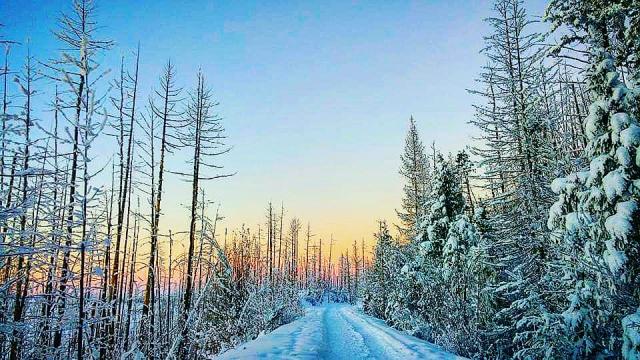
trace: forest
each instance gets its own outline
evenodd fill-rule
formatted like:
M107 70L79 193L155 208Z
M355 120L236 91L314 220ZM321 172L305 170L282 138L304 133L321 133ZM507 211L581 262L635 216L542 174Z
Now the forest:
M475 118L470 122L482 131L479 144L446 157L435 150L428 154L418 135L412 118L402 158L401 174L406 178L402 210L398 212L403 236L395 240L385 225L380 228L375 255L363 292L364 310L392 325L440 345L456 353L473 358L561 359L614 358L637 359L639 355L640 247L640 165L639 88L640 3L632 1L549 1L544 18L550 31L542 35L531 30L534 21L519 0L495 0L490 34L486 34L484 52L487 64L477 76Z
M239 346L315 316L342 316L357 333L380 325L373 317L401 333L462 357L485 359L640 359L640 2L636 0L550 0L542 17L529 14L523 0L493 0L481 54L485 62L468 92L473 96L474 117L468 121L480 134L470 145L448 154L419 134L420 119L410 116L404 149L399 145L403 197L395 219L379 220L376 233L368 236L373 248L358 238L337 251L333 240L314 235L312 222L287 214L284 204L267 203L262 224L231 229L219 225L224 216L212 199L219 181L233 181L237 171L225 168L222 159L234 150L217 100L215 75L199 71L183 76L169 55L154 84L140 83L139 74L144 63L144 43L122 57L118 69L106 69L100 62L101 56L117 47L95 18L99 7L91 0L71 0L52 32L59 49L56 58L12 57L12 50L31 46L0 34L3 47L0 181L0 357L8 359L211 359ZM166 215L168 178L177 178L188 196L183 205L189 225L175 229ZM313 310L327 303L347 304L349 308L329 308L329 315ZM311 357L340 358L335 351L325 351ZM47 108L34 107L46 98Z

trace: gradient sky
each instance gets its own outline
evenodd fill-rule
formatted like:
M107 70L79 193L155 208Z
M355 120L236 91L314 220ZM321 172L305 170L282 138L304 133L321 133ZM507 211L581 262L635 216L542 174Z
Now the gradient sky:
M138 40L141 44L141 86L143 99L156 81L169 56L176 65L180 86L192 87L197 69L201 67L221 104L220 108L233 149L224 160L227 170L239 172L235 177L205 184L208 197L220 202L227 227L264 223L264 210L268 201L285 205L286 213L310 222L317 236L327 240L332 233L342 248L356 239L370 239L379 218L396 222L394 209L400 205L402 183L398 171L409 115L415 116L424 142L435 140L441 151L457 151L469 143L475 130L466 123L473 115L473 97L464 90L474 87L474 79L485 61L479 53L489 26L481 20L490 15L491 1L469 1L225 1L112 0L97 2L101 36L116 41L116 47L103 57L105 66L116 70L121 54L131 59ZM40 59L55 57L58 44L51 34L57 15L70 9L70 1L1 0L0 21L4 37L23 42L30 38L34 54ZM189 203L189 185L174 178L170 180L165 215L175 227L187 229L187 212L179 205ZM545 0L526 1L530 14L541 14ZM14 63L24 55L24 46L11 53Z

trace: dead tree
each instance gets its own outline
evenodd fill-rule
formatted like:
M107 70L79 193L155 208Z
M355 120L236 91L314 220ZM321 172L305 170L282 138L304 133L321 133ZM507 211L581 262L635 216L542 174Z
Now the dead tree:
M174 124L180 114L176 110L179 99L180 89L175 86L175 75L173 65L169 61L160 80L160 88L154 91L160 105L156 105L153 97L150 101L151 116L159 118L162 128L160 139L159 169L157 175L158 181L156 190L155 185L155 166L153 148L151 152L151 213L152 217L151 224L151 241L148 271L144 297L142 320L143 328L141 339L144 345L144 338L148 338L154 334L153 312L154 304L153 293L153 286L156 277L153 268L157 256L159 224L160 219L165 167L166 154L172 151L173 147L172 143ZM150 140L152 144L156 141L153 134ZM149 324L148 332L143 330L147 323ZM148 352L148 356L154 356L152 352Z
M124 79L124 71L121 67L121 75L120 90L121 94L119 111L120 115L120 132L121 136L119 140L121 148L125 141L125 135L129 135L127 137L126 159L121 150L121 158L120 189L118 201L118 209L116 231L116 241L109 290L109 300L112 304L111 315L108 326L108 351L114 351L116 329L119 325L119 311L121 288L118 283L123 281L123 272L121 269L125 261L124 256L122 259L123 264L120 266L120 248L123 236L123 229L125 220L128 222L128 215L125 219L125 214L128 214L129 203L128 196L130 192L131 182L131 174L135 116L135 112L139 64L139 47L138 49L134 76L128 76L128 77L133 86L131 98L131 105L130 109L128 131L124 130L125 95L124 94L126 87Z
M189 321L193 291L193 271L194 249L196 237L196 225L198 205L198 193L200 181L212 180L227 177L234 174L225 174L205 175L203 170L216 171L222 169L221 165L214 163L214 159L228 152L230 148L223 143L226 138L220 116L213 111L218 104L213 98L212 91L206 86L204 75L199 71L197 78L197 85L190 95L189 101L186 111L185 122L181 128L182 132L178 138L182 146L193 148L193 156L191 160L192 172L188 173L178 171L174 171L176 174L190 178L192 187L192 196L190 210L189 238L186 267L182 314L182 329L178 349L180 358L185 358L190 344L189 337Z
M66 302L66 290L71 276L70 267L70 259L71 247L73 243L74 217L78 175L78 163L80 155L82 110L86 111L88 107L89 90L88 80L89 74L99 65L92 60L98 52L109 49L112 43L108 41L97 40L94 36L97 26L93 18L95 8L90 0L74 0L72 15L61 15L61 29L55 33L56 38L60 41L64 49L60 60L54 60L51 64L45 65L55 73L51 77L68 87L71 98L66 101L61 101L60 113L73 127L71 138L67 140L72 144L70 171L68 182L68 195L66 227L66 233L59 285L58 313L59 323L54 335L54 348L60 348L62 340L62 325ZM82 358L82 336L78 336L78 358ZM70 116L63 109L71 109L74 115Z
M32 63L32 57L28 54L22 74L16 78L17 81L25 100L22 113L24 137L23 149L21 154L22 160L21 193L21 214L19 224L19 248L25 247L28 235L26 230L28 209L26 208L30 194L29 184L30 170L30 150L32 145L31 130L33 126L32 111L32 98L36 91L32 87L35 80L36 71ZM9 359L14 360L18 358L21 335L19 329L19 325L22 322L24 300L23 299L23 285L26 291L26 283L28 275L24 270L25 255L21 252L25 250L19 250L16 269L16 274L17 278L13 316L13 323L18 324L13 330L10 353Z

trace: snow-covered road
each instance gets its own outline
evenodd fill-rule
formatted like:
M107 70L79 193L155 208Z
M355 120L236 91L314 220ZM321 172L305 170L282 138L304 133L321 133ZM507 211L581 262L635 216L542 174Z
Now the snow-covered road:
M329 304L310 308L304 317L227 352L217 358L224 359L345 359L353 360L362 359L463 359L446 352L434 345L388 327L382 321L362 314L351 306L343 304Z

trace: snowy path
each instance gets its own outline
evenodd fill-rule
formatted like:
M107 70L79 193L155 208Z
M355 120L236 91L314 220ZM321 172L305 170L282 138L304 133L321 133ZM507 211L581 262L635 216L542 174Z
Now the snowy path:
M463 359L440 349L434 345L403 333L389 327L380 320L369 317L358 312L352 306L341 304L328 304L323 306L310 308L304 317L281 327L268 334L240 346L221 355L218 359L346 359L350 360L363 359Z

